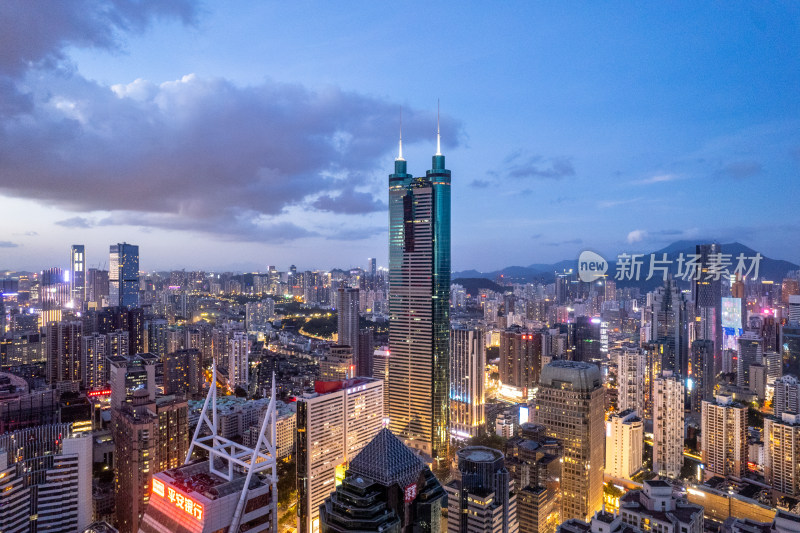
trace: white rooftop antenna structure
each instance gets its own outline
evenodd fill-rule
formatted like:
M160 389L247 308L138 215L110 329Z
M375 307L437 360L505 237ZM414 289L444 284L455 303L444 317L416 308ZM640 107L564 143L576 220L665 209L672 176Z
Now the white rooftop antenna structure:
M217 408L216 363L213 363L211 384L198 421L186 458L185 463L190 462L195 446L207 451L209 455L209 471L227 481L234 480L234 466L246 472L246 479L230 526L228 531L234 532L238 531L253 474L269 471L273 498L277 497L276 420L275 376L273 372L270 401L262 423L255 447L250 448L220 436L218 422ZM210 431L210 435L200 436L204 426ZM273 531L277 531L277 516L273 516ZM218 463L223 469L217 468Z

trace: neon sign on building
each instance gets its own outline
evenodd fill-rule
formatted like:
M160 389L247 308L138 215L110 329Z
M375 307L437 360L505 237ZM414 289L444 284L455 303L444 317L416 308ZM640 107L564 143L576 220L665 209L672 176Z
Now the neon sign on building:
M152 492L166 499L185 512L199 520L203 519L203 505L198 503L192 499L178 492L173 487L166 487L162 481L154 478L152 481Z

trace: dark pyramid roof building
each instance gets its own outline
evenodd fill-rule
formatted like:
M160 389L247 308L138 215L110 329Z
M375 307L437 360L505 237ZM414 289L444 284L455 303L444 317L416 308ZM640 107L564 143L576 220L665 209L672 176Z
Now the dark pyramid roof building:
M348 471L348 475L358 475L368 477L386 486L394 484L399 484L404 487L418 478L420 473L425 467L424 462L404 444L387 428L383 428L373 439L351 462Z
M431 470L404 444L389 429L383 428L373 439L352 461L343 481L319 508L320 533L378 532L383 533L420 533L441 531L442 504L446 505L446 493Z

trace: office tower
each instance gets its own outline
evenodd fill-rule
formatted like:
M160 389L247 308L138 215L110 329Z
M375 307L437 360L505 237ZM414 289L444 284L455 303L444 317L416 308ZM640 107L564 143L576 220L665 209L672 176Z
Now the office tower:
M785 412L781 415L776 417L765 417L763 438L764 442L764 469L765 481L777 495L795 498L800 497L800 461L798 461L798 451L800 451L800 415L793 413Z
M619 411L633 410L640 416L644 415L645 374L647 363L647 355L642 349L629 347L622 347L611 351L612 358L616 358L617 366L617 403Z
M747 470L748 451L747 434L747 410L746 406L733 401L731 396L723 395L717 395L713 401L703 401L702 407L701 438L701 447L706 479L716 475L727 477L743 478Z
M669 279L663 285L647 295L647 315L649 319L648 338L650 342L659 345L659 351L661 355L661 369L671 371L682 376L687 376L689 363L688 356L688 327L690 304L678 288L674 280Z
M523 398L527 399L532 396L533 391L538 384L542 365L542 349L543 343L541 334L527 331L516 328L512 328L500 333L500 359L499 368L500 380L503 385L516 389Z
M714 261L711 257L720 257L722 250L718 243L696 245L697 262L700 266L700 273L695 273L694 282L692 286L692 298L695 308L695 315L700 318L700 333L697 338L714 342L715 357L720 357L722 350L722 326L721 322L722 316L722 285L721 276L716 279L714 274L709 272L709 267Z
M766 384L770 386L774 385L775 381L783 376L783 357L779 352L773 351L765 351L762 362L766 368Z
M389 361L389 404L390 428L410 446L432 458L433 472L441 476L449 475L449 326L450 252L450 171L445 168L445 156L438 150L425 177L414 178L408 172L401 152L395 162L395 172L389 176L389 310L390 314L389 343L392 355Z
M699 505L692 504L674 494L672 485L662 480L644 480L643 489L629 491L620 497L619 514L624 524L644 532L649 527L661 533L704 533L704 508Z
M791 277L783 278L781 286L781 300L783 304L788 304L792 295L800 295L800 279L795 278Z
M250 341L247 333L238 331L233 333L230 343L228 358L228 369L229 387L232 389L239 387L247 391L249 388L249 365Z
M783 374L788 374L800 376L800 322L790 322L780 326L780 349L783 355L784 363Z
M787 375L778 379L774 382L773 413L776 419L781 419L783 413L796 414L800 414L800 384L795 376Z
M74 433L71 424L48 424L4 434L0 439L0 524L4 532L65 532L82 531L92 522L92 438L88 433Z
M60 268L51 268L41 272L40 280L39 297L41 305L40 325L43 327L52 322L59 322L62 318L62 310L66 307L70 300L70 293L69 272L65 272Z
M149 504L138 531L149 533L188 533L224 531L261 533L266 532L277 533L277 479L275 434L276 428L276 403L273 389L254 446L249 447L220 436L216 415L217 409L216 387L210 388L188 450L175 467L155 473L147 488ZM197 447L208 453L207 458L191 460ZM216 367L212 367L212 383L216 378Z
M352 531L384 533L440 532L441 511L446 495L441 485L431 471L417 455L408 448L385 427L373 438L351 462L342 482L330 495L319 508L321 533L348 533Z
M139 246L125 243L110 245L109 270L109 306L118 307L134 308L139 306Z
M342 345L347 345L353 347L354 359L357 365L359 353L357 351L358 345L359 323L359 289L355 288L339 288L337 294L337 324L338 338L337 342Z
M516 508L516 496L513 479L505 466L503 453L498 450L481 446L470 446L457 451L458 468L462 479L450 481L445 487L448 497L448 509L447 532L458 533L465 531L490 531L498 533L515 533L519 531Z
M485 373L485 333L480 328L455 325L450 332L450 432L456 438L465 439L477 436L481 433L485 423L485 393L484 389Z
M696 413L700 413L703 399L704 400L713 398L714 392L716 385L715 361L713 341L704 339L699 339L692 342L691 349L690 381L691 385L690 395L691 405L691 410Z
M89 390L97 390L107 388L107 374L106 359L109 355L108 344L108 336L97 333L82 336L81 360L82 382L83 386Z
M85 260L84 245L72 245L71 250L71 267L70 272L71 294L71 300L74 308L78 310L82 310L85 297Z
M138 354L131 356L124 356L108 357L107 362L109 375L108 384L111 390L110 403L112 409L121 409L123 404L133 399L133 393L138 390L147 390L149 400L154 401L156 390L156 369L157 357L151 354Z
M144 352L156 354L162 361L168 352L167 347L167 341L168 323L166 319L156 318L152 318L145 321L145 341Z
M664 371L660 377L654 379L653 395L653 472L658 475L673 478L679 478L683 464L684 424L684 386L681 380L670 371Z
M81 360L81 352L82 322L78 321L59 321L46 324L47 382L51 385L64 381L82 381Z
M560 480L562 476L562 447L558 441L546 436L546 429L542 426L527 423L522 425L522 436L509 439L506 444L505 463L514 480L517 497L517 514L520 533L554 533L556 526L560 521Z
M738 340L739 346L737 364L737 386L747 388L750 384L750 365L755 364L761 364L763 357L763 341L757 334L750 332L745 332Z
M107 309L98 314L98 322L103 322L103 327L98 326L98 332L103 333L107 333L111 331L120 330L127 331L129 335L129 353L134 354L144 352L145 336L145 328L144 311L140 308L135 308L131 309L120 307L116 307Z
M179 350L166 355L163 359L163 385L165 394L180 394L190 399L201 392L204 379L202 371L200 350L194 349Z
M377 276L376 260L377 259L373 257L368 259L368 274L371 280L375 280Z
M359 331L358 340L358 355L356 371L356 376L368 377L372 377L374 370L374 334L372 329L368 328L363 328Z
M109 271L90 268L86 272L86 278L85 301L94 303L97 308L101 307L104 299L108 300L109 292Z
M604 415L605 389L602 384L599 368L594 364L561 360L556 360L543 367L540 378L540 385L536 400L536 422L544 426L548 436L563 441L563 471L561 480L562 500L561 519L579 518L584 520L601 508L603 495L604 437Z
M576 317L575 326L575 340L576 344L575 353L575 360L593 363L599 365L601 361L601 320L597 318L585 316Z
M629 479L642 468L643 460L644 426L643 421L634 410L627 410L618 413L614 413L606 423L606 440L605 473L620 478Z
M383 402L383 381L367 378L357 378L349 381L332 383L315 382L315 392L297 399L297 425L296 450L298 505L298 532L303 533L316 533L319 529L319 507L327 496L336 488L335 480L342 477L346 466L373 438L381 429L384 409Z
M788 296L788 318L789 322L796 323L800 322L800 295L794 294Z
M151 497L151 479L153 474L161 469L179 465L185 459L188 448L188 407L185 399L168 396L152 399L149 389L136 386L130 398L117 407L112 407L111 426L115 444L115 508L117 524L120 533L139 532L140 523Z
M336 344L330 346L329 353L320 360L320 381L337 381L349 379L354 377L353 351L351 347L347 345Z
M384 384L384 411L385 415L388 415L388 404L389 400L388 391L390 350L387 346L381 346L383 347L376 348L373 353L373 378L381 380Z

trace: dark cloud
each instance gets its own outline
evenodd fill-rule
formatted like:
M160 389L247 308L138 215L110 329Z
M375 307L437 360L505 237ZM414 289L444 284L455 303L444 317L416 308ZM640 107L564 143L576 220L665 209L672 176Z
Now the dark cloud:
M359 214L364 214L383 210L387 207L385 203L377 199L372 195L367 193L354 191L350 189L345 189L339 194L334 196L327 194L320 197L311 204L316 209L320 211L327 211L336 213Z
M724 166L722 170L722 174L731 178L742 179L752 177L761 173L763 169L761 163L754 161L746 160L744 161L740 161L732 162Z
M545 158L539 155L526 155L520 150L515 150L508 155L503 161L504 166L506 167L508 176L514 178L541 178L560 179L566 177L575 175L575 170L569 158L562 157L550 158Z
M490 183L488 180L483 180L477 179L470 182L470 186L476 188L485 188L489 187Z
M243 88L223 79L204 79L192 75L160 84L144 80L108 87L86 79L65 65L64 49L71 46L120 50L126 33L142 32L154 18L167 17L191 24L198 12L188 0L117 0L113 2L78 0L71 2L0 2L0 108L6 104L3 87L11 86L19 97L13 105L16 117L0 111L0 194L33 200L82 214L59 222L68 227L119 224L208 232L224 238L263 240L285 239L278 232L293 236L315 236L319 232L286 221L286 213L293 207L312 206L338 217L386 209L383 200L364 191L383 191L380 169L390 172L399 112L397 104L332 87L313 91L301 85L269 82ZM430 141L435 114L403 108L404 142ZM457 145L462 130L459 121L443 115L441 126L450 147ZM109 218L94 221L83 214L95 211L111 212Z
M84 228L84 229L93 227L95 224L90 220L84 217L76 216L63 220L55 222L55 224L65 227L72 228Z
M14 248L19 247L19 244L8 241L0 241L0 248Z
M555 247L565 245L569 245L582 244L583 240L579 238L574 239L555 242L551 242L545 243L545 245Z

